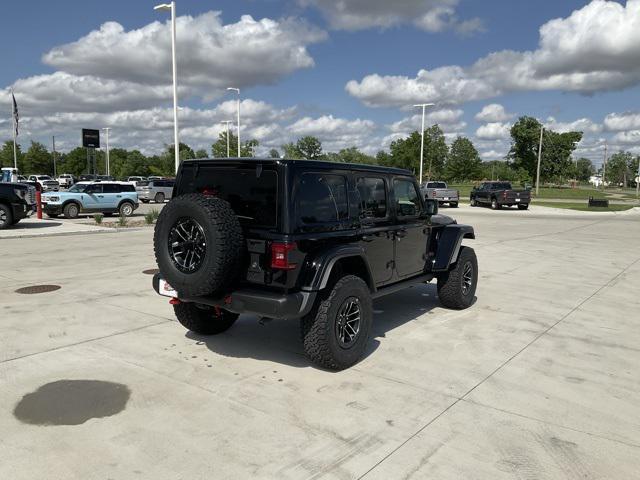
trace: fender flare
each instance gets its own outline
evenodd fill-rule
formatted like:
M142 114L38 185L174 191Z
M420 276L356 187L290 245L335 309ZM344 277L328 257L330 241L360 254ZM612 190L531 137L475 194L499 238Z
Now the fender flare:
M457 224L451 224L443 227L437 241L438 243L435 258L433 262L432 271L446 271L453 264L457 261L463 239L466 238L476 239L473 227L469 225Z
M334 267L339 260L350 258L358 258L364 264L367 278L362 278L368 285L372 293L376 291L370 266L367 259L366 253L362 247L357 245L345 245L331 248L309 261L314 269L303 283L301 287L302 291L316 291L324 289L327 285Z

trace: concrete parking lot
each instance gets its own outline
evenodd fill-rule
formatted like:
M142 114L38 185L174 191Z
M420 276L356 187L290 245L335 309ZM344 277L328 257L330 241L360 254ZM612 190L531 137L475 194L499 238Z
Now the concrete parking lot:
M0 406L0 479L103 479L252 478L479 479L640 478L640 299L640 211L600 214L535 209L527 212L464 208L445 212L475 226L478 239L467 243L477 249L481 274L475 306L462 312L440 308L433 284L409 290L375 301L375 329L366 358L353 368L336 374L312 367L302 354L297 322L276 320L260 325L255 317L243 316L228 333L208 338L193 336L174 321L170 304L151 290L147 269L155 268L150 227L128 232L30 238L0 239L3 256L0 272ZM41 284L59 284L60 290L33 295L14 293L17 288Z

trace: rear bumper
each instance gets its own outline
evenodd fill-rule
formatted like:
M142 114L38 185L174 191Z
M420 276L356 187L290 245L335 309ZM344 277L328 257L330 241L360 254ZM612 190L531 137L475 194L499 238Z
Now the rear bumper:
M222 298L206 297L185 298L179 296L180 301L197 303L214 306L218 306L232 312L240 314L251 314L264 317L283 319L295 319L306 315L311 310L318 292L299 292L287 294L282 294L252 289L239 289ZM152 282L154 290L159 294L159 283L161 278L160 274L154 274Z

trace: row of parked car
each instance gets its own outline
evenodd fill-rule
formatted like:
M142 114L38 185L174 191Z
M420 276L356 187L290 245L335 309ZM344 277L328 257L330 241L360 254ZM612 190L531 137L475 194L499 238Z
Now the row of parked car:
M518 190L513 188L510 182L500 181L486 181L475 187L470 193L470 204L473 208L484 204L496 210L506 207L516 206L522 210L527 210L531 201L531 193L529 189L522 189ZM449 188L445 182L439 181L424 182L421 186L421 192L425 200L436 200L441 207L444 203L450 207L457 208L460 200L460 193L458 190Z
M75 218L84 213L103 213L107 216L115 214L122 216L131 216L138 207L140 202L147 203L151 201L158 203L163 203L171 198L174 184L174 179L142 180L138 182L131 181L99 180L94 181L78 181L65 191L56 190L52 191L43 189L42 204L43 211L50 217L54 218L63 215L67 218Z

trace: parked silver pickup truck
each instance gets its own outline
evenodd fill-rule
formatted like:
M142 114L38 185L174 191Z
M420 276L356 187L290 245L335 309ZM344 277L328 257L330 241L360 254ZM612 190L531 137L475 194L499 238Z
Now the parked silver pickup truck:
M459 200L459 191L454 189L449 189L445 182L437 181L431 181L422 183L421 190L425 199L436 199L440 205L447 203L450 207L457 208Z

